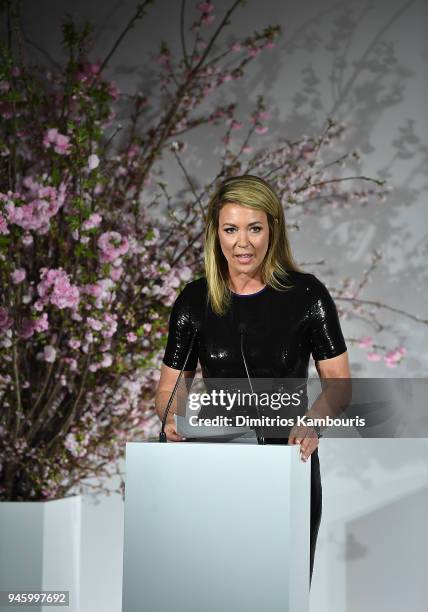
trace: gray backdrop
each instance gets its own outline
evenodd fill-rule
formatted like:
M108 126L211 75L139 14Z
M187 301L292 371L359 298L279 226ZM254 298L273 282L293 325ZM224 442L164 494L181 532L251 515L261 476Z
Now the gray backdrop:
M230 31L239 36L269 24L281 24L284 32L274 50L262 53L251 66L245 79L219 91L219 99L239 101L242 118L250 111L258 94L263 93L272 111L268 134L260 138L260 144L273 143L278 135L294 138L318 134L328 116L347 123L347 138L339 151L357 149L361 155L361 174L386 178L393 189L386 202L310 215L304 225L304 231L290 235L298 261L314 262L324 257L326 265L307 267L329 285L346 276L360 280L374 249L382 249L383 258L363 296L427 318L426 289L426 210L428 151L428 123L425 110L428 97L427 42L428 3L424 0L320 1L250 1L236 12ZM324 506L312 590L313 610L351 612L373 608L422 612L421 574L428 571L426 548L428 537L423 521L427 508L427 440L321 441L320 459L323 478ZM89 495L84 501L82 612L116 612L120 609L122 502L118 497L104 498L98 506ZM94 59L103 57L132 13L136 3L129 0L72 0L23 0L26 36L58 59L60 38L59 22L65 13L96 23ZM121 90L131 93L141 84L162 39L178 42L179 1L158 0L144 21L137 24L117 54L108 71ZM381 322L394 325L383 340L408 348L408 358L395 370L365 361L365 352L349 343L353 376L425 377L427 369L427 328L395 313L380 311ZM190 173L202 183L217 171L219 128L203 128L191 134L186 160ZM372 333L357 319L342 319L342 326L348 339ZM170 192L184 184L173 159L165 160ZM216 3L218 16L231 4L222 0ZM399 568L407 567L407 582Z

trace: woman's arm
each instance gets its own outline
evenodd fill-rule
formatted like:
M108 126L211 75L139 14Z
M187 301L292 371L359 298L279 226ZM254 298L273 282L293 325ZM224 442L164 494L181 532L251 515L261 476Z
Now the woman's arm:
M170 397L176 383L180 370L171 368L162 362L160 379L158 385L155 397L155 408L158 415L162 421L164 413ZM177 403L186 402L188 385L193 379L195 375L195 371L183 371L183 380L178 386L176 395L171 405L165 428L168 441L181 441L185 439L177 433L173 414L177 412Z
M352 396L352 386L348 355L347 351L339 355L329 359L318 360L315 363L318 374L321 381L322 391L314 403L310 410L305 413L305 417L312 418L319 418L327 416L336 417L348 406ZM314 431L312 427L294 427L290 433L288 444L300 444L302 459L306 460L310 455L318 446L318 437L314 435Z
M349 364L348 351L338 356L328 359L316 361L315 364L321 383L322 391L310 409L305 416L312 417L321 417L330 416L333 418L338 417L346 408L351 400L352 392L351 374Z
M337 378L351 378L348 354L347 351L340 355L329 359L320 360L315 362L315 365L320 379Z

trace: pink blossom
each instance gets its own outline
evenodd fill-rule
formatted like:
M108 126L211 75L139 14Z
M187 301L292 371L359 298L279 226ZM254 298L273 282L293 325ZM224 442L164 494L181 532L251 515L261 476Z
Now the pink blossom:
M24 205L16 206L13 201L9 201L5 206L9 223L13 223L26 230L34 230L41 234L46 234L50 227L50 219L57 214L58 210L63 206L65 199L65 185L62 184L58 190L52 187L40 187L35 194L31 192L31 196L36 195L35 199Z
M114 281L116 282L120 280L120 278L122 275L124 270L123 267L116 267L118 268L113 268L110 273L110 278Z
M93 318L92 317L88 317L87 320L87 322L90 328L96 331L100 331L102 329L103 325L101 321Z
M253 149L251 146L247 145L242 148L242 152L246 154L252 153Z
M213 5L211 2L200 2L197 6L197 7L201 12L205 13L209 13L213 11L214 10L214 6Z
M148 323L144 323L146 324L143 324L143 329L148 333L150 332L152 328L152 324Z
M104 278L93 284L88 284L81 287L81 291L96 298L95 305L96 308L102 308L105 301L109 299L111 295L111 291L114 287L114 282L109 278Z
M384 362L385 362L387 366L392 368L396 366L402 359L405 353L406 353L406 349L403 347L399 347L399 349L392 350L387 353L384 357Z
M255 130L256 133L261 135L266 133L268 130L268 126L256 125Z
M52 345L48 345L44 347L44 360L49 363L53 363L55 361L56 357L56 350Z
M373 345L373 341L372 337L363 337L359 340L358 345L361 348L371 348Z
M371 353L367 353L367 357L368 361L374 362L378 362L382 359L381 355L378 354L373 352L369 352Z
M102 335L107 338L108 338L112 337L115 333L117 329L117 315L112 315L108 313L107 312L104 316L104 320L105 326L102 332Z
M64 446L72 455L76 457L81 456L81 452L82 450L79 444L76 439L76 437L74 433L69 433L66 437L64 442Z
M224 72L223 74L219 76L218 83L220 84L224 82L228 82L232 80L233 80L232 74L229 72Z
M126 335L127 340L131 343L136 342L138 338L134 332L128 332Z
M213 13L209 14L210 13L205 13L202 15L201 22L202 24L207 25L211 23L215 20L215 16Z
M252 120L254 122L266 120L270 118L270 114L269 112L264 110L259 110L261 111L258 111L253 115Z
M392 368L393 368L397 367L397 363L396 361L389 358L385 356L384 359L385 364L386 362L387 367Z
M168 64L170 59L170 55L169 51L165 51L158 55L157 62L158 63L162 65L166 65Z
M33 244L34 240L32 235L28 233L25 233L22 237L22 239L21 239L24 246L30 246Z
M57 128L52 128L48 130L47 131L43 140L43 144L46 146L50 146L51 144L56 142L56 139L59 133Z
M79 74L83 77L90 77L98 75L100 71L101 66L101 62L87 62L84 67L81 73Z
M47 313L43 313L40 318L33 319L33 323L34 331L37 332L41 332L46 331L49 327L48 315Z
M231 50L235 52L237 52L241 51L241 47L242 49L240 42L234 42L230 47Z
M11 275L12 281L14 284L18 284L22 282L26 277L26 270L22 268L19 268L14 270Z
M106 338L104 343L100 346L100 351L103 352L109 351L111 348L112 341L111 338Z
M0 307L0 332L4 332L5 331L11 327L13 323L13 319L10 316L7 309L5 308Z
M104 290L102 285L99 283L96 283L92 284L88 284L83 287L82 290L89 295L98 298L102 295Z
M136 144L132 144L128 149L127 153L128 159L132 159L136 157L140 151L140 147Z
M101 214L97 213L94 213L90 215L90 216L82 225L82 229L86 231L95 228L99 226L102 221L103 218Z
M77 371L77 360L73 358L65 357L64 360L65 363L68 364L71 371Z
M231 124L231 129L234 130L238 130L242 128L243 127L243 123L235 120L233 120Z
M70 139L66 135L58 134L56 141L56 144L54 148L55 152L56 152L61 155L65 155L69 153L71 145L70 144Z
M107 353L105 353L101 362L100 367L109 367L111 366L113 362L113 358L111 354Z
M61 155L67 155L70 151L71 146L69 137L65 135L59 133L57 128L50 128L46 133L43 139L43 144L45 148L49 148L53 147L56 152Z
M75 339L71 338L68 342L68 344L72 349L76 349L80 348L81 344L80 340Z
M171 288L178 288L180 284L180 280L177 276L170 273L168 277L168 286Z
M61 309L68 308L76 308L80 299L79 291L78 287L70 283L69 275L61 268L53 269L41 268L41 281L37 286L37 290L40 297L39 306L51 303Z
M25 339L29 339L34 333L34 329L33 322L31 319L25 318L24 320L23 318L21 329L19 334L21 338Z
M98 156L95 154L91 154L88 159L88 167L89 171L91 171L99 166L100 161Z
M119 97L120 91L115 81L111 81L109 84L109 92L112 99L116 101Z
M253 58L259 55L261 51L260 47L252 47L249 54L251 58L252 56Z
M39 318L33 319L23 318L22 325L19 336L24 339L28 339L33 336L35 332L39 333L45 331L49 328L48 313L43 313Z
M182 281L187 282L189 281L192 276L192 271L190 267L188 266L184 266L179 272L179 276Z
M0 234L7 235L5 234L9 234L9 231L7 225L6 220L0 213Z
M97 244L101 252L100 262L111 262L123 255L126 254L129 248L129 243L126 237L122 237L120 233L113 231L104 233L98 238Z

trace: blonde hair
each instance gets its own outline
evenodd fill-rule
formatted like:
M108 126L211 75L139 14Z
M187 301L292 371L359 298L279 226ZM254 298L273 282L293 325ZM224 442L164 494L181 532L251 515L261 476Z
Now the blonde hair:
M287 271L301 271L293 258L287 234L283 209L280 201L277 195L266 181L253 175L243 175L228 178L219 185L209 201L205 231L204 263L208 289L208 297L213 311L219 315L224 315L230 303L231 295L229 283L228 264L222 252L218 236L219 214L222 207L228 203L235 203L266 212L269 229L269 246L261 268L261 278L263 283L279 290L286 290L290 288L291 284L284 284L283 280L287 281Z

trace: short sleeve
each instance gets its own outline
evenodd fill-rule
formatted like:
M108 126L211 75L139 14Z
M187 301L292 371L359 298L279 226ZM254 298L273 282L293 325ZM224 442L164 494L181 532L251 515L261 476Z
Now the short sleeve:
M347 348L340 325L337 309L335 304L329 292L323 283L312 275L312 281L310 289L311 298L309 310L309 336L310 350L315 361L332 358L346 352Z
M181 370L184 364L195 330L194 315L192 307L191 292L187 285L178 296L172 308L169 320L169 325L168 338L163 361L167 366L174 369ZM196 334L192 349L185 366L185 371L192 371L196 370L198 359L198 334Z

